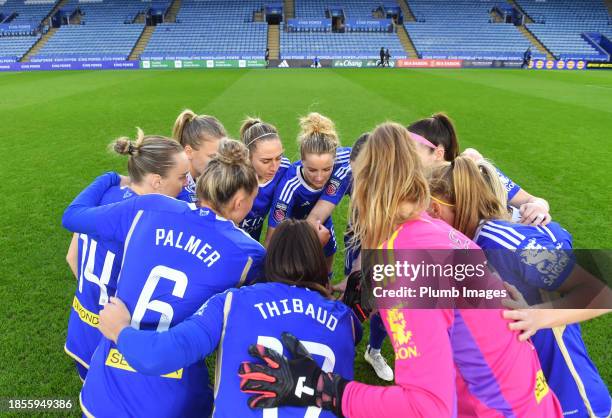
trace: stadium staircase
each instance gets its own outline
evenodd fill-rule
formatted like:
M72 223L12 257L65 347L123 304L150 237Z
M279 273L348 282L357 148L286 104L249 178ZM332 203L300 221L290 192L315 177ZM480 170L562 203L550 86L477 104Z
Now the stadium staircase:
M417 20L416 19L407 1L408 0L398 0L398 3L402 11L404 18L404 22L414 22ZM399 35L399 30L398 33Z
M530 23L534 23L533 19L528 15L530 14L526 13L524 9L514 0L507 0L510 5L511 5L522 13L525 17L525 24Z
M279 25L268 25L267 42L267 46L269 49L270 55L270 59L280 59L280 32Z
M164 18L165 23L172 22L176 22L176 18L179 11L181 7L181 0L173 0L172 3L168 9Z
M130 60L138 60L148 44L151 37L155 29L155 26L145 26L142 33L131 52L128 58Z
M404 25L395 25L396 31L399 39L409 59L410 58L418 58L418 54L416 49L406 30Z
M612 0L604 0L604 3L606 6L610 15L612 15Z
M543 43L538 40L526 26L516 26L520 31L530 42L534 48L535 48L540 52L544 54L545 52L547 60L554 60L555 58L551 51L547 49Z
M146 14L145 12L141 12L139 13L138 13L132 22L132 23L137 24L145 24L146 22Z
M490 13L491 19L493 23L504 23L504 20L497 10L493 9L492 9Z
M58 30L58 28L51 28L48 32L43 35L32 47L21 59L20 62L29 62L30 58L38 53L39 51L47 42Z
M285 19L294 18L295 16L295 7L294 0L284 0L284 9Z

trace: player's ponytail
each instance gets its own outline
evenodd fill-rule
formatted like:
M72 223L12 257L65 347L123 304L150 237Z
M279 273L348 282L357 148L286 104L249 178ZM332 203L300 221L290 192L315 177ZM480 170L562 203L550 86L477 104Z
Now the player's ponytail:
M279 136L276 127L263 121L259 118L247 117L243 122L239 132L241 141L243 142L251 153L255 150L258 144L262 141L272 140L273 139L278 140Z
M298 136L298 141L301 157L303 160L307 154L331 154L335 157L337 148L340 144L334 123L328 118L318 113L311 113L300 119L300 132Z
M482 176L485 182L501 204L505 209L508 205L508 195L505 187L502 182L496 169L492 163L486 159L482 159L476 163Z
M432 196L447 205L452 205L455 213L454 223L452 226L470 238L474 236L480 220L503 219L508 219L508 213L506 207L496 196L484 178L475 162L468 157L457 157L454 162L432 169L429 182Z
M129 138L125 137L121 137L117 139L110 144L110 148L117 153L121 155L128 155L128 171L131 181L137 184L141 182L147 174L151 173L166 177L169 171L176 163L175 156L179 153L184 152L182 147L175 141L166 137L150 135L145 136L142 130L138 127L136 139L133 141Z
M253 193L258 187L258 182L256 174L249 160L249 155L248 150L245 145L240 142L227 138L220 141L217 154L211 159L203 173L197 181L196 193L199 200L205 200L215 211L222 212L224 207L238 191L242 189L249 194Z
M389 122L380 125L371 133L353 164L353 192L351 196L351 223L353 227L355 242L361 242L364 249L374 249L388 239L400 224L417 215L427 207L429 192L427 182L422 171L422 166L414 144L405 128L398 124Z
M328 272L323 249L312 225L305 220L286 219L277 226L268 246L265 262L265 276L267 281L278 282L309 288L318 292L325 296L330 296L327 289L328 279Z
M173 127L172 136L176 140L184 147L188 145L196 151L200 146L203 141L217 140L227 136L227 133L224 127L215 117L207 115L197 115L191 109L186 109L178 116Z
M453 161L459 154L459 146L456 131L452 121L445 113L439 112L428 118L422 119L413 123L407 127L409 131L422 136L428 140L436 146L441 145L444 149L444 161Z

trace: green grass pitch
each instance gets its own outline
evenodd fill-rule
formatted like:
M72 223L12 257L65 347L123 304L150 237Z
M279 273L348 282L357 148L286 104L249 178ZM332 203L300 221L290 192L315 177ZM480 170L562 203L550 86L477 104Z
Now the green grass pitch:
M241 120L247 115L257 115L279 127L288 157L298 159L296 144L297 118L310 111L319 111L335 120L343 145L350 145L361 133L388 119L405 124L444 110L456 121L462 147L476 147L529 192L549 199L552 216L573 234L577 248L612 248L612 194L610 190L612 99L612 72L489 70L214 70L0 73L0 178L0 257L0 365L0 398L69 398L76 402L80 385L73 363L63 351L68 313L76 284L64 259L71 235L60 226L61 214L67 205L94 177L107 170L126 171L126 159L110 154L105 146L119 135L133 136L137 125L149 133L169 135L176 115L185 108L217 116L235 136ZM608 353L612 315L586 323L583 328L589 351L608 385L612 384L612 361ZM360 343L356 363L356 377L362 381L381 384L362 357L366 341ZM346 201L335 212L337 233L344 231L347 206ZM336 259L336 278L342 275L342 251ZM388 359L393 355L387 342L383 350Z

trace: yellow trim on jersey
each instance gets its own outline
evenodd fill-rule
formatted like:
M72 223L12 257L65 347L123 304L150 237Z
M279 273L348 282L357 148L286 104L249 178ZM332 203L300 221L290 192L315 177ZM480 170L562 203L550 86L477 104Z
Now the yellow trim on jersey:
M225 337L226 331L227 321L231 308L233 293L228 291L225 301L224 306L224 311L223 326L221 336L218 345L216 360L214 394L214 399L216 400L218 394L219 384L221 380L222 361L223 351L223 345ZM213 410L211 416L215 416L216 403L213 401Z
M536 376L535 388L534 392L537 403L539 404L544 397L550 392L550 390L545 377L541 369L537 371Z
M109 352L105 364L107 366L132 372L136 372L136 370L131 367L120 352L115 348L109 349ZM182 379L183 368L179 369L179 370L166 374L159 376L162 377L176 379Z
M93 414L90 413L84 405L81 397L82 393L79 393L79 401L81 409L84 415L88 418L95 418Z
M588 398L586 392L584 384L577 371L574 365L568 350L563 339L563 334L566 326L552 328L553 333L556 341L563 356L567 366L574 380L579 391L581 397L589 414L589 416L594 417L595 415L591 406Z
M80 357L73 353L64 345L64 350L66 354L74 360L76 361L84 367L88 369L89 369L89 364L88 364L82 359Z
M99 315L92 312L83 307L75 295L73 300L72 307L79 316L82 322L84 322L93 327L98 329L99 319Z
M253 262L253 259L250 257L248 257L247 261L240 277L237 287L239 287L243 285L247 277Z

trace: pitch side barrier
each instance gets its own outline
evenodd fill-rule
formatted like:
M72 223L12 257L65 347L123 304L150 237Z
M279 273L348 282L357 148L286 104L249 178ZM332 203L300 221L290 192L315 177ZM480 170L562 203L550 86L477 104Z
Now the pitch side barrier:
M92 60L84 61L12 63L0 63L0 72L31 71L76 70L112 70L123 69L127 70L186 69L245 68L315 68L314 59L288 59L270 60L267 64L265 60L241 59L231 59L225 60L211 59L209 60L154 60L132 61L96 61ZM395 59L385 63L385 67L397 69L424 68L444 69L511 68L522 68L522 61L487 60L431 59ZM612 62L596 62L581 60L532 60L528 66L529 70L612 70ZM372 68L383 67L378 59L320 59L317 68Z

